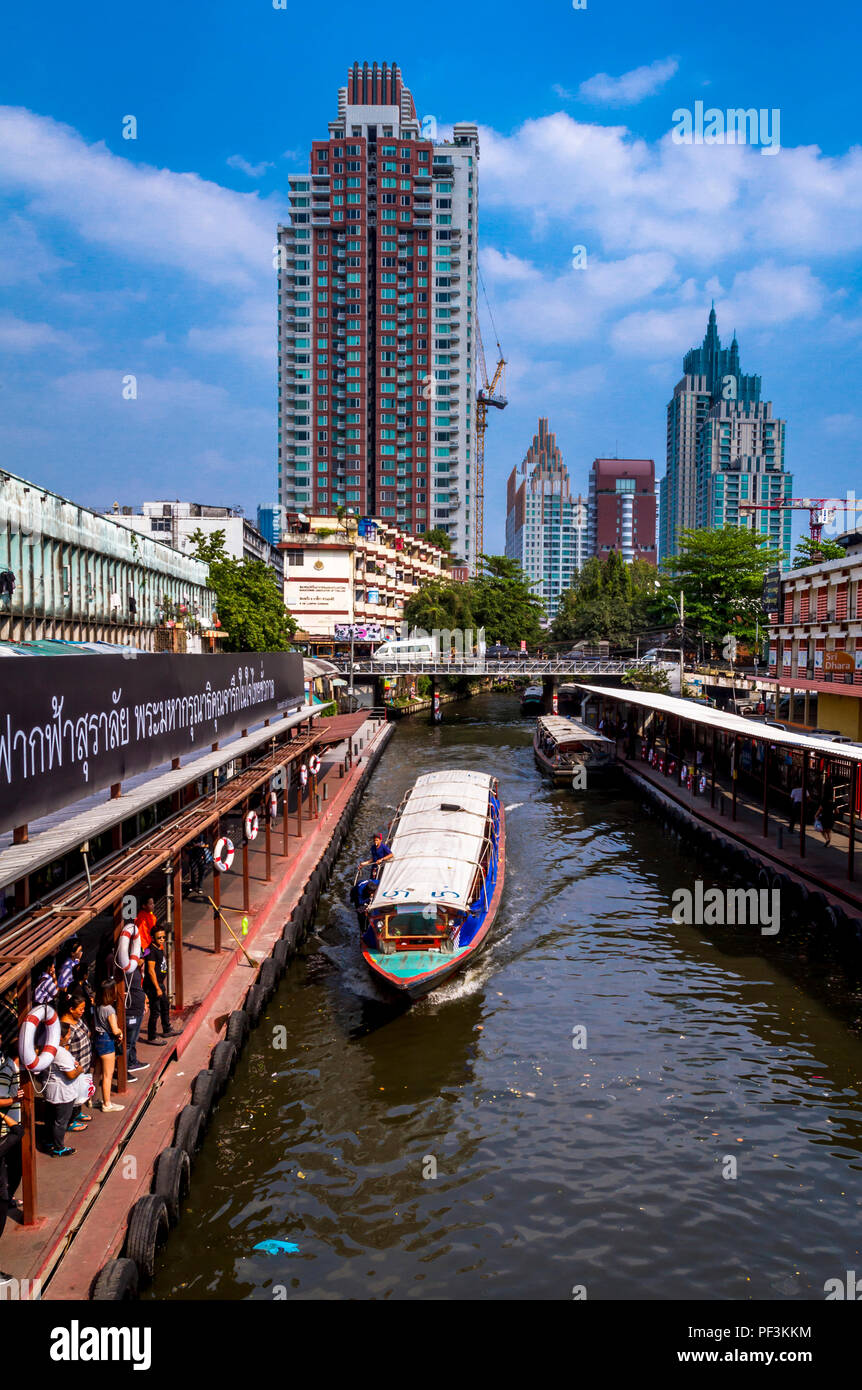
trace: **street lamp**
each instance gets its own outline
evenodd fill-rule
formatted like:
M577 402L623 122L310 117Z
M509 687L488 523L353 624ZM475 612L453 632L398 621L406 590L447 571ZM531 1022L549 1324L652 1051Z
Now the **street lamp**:
M684 624L685 620L684 611L684 591L680 590L679 603L671 593L668 596L673 604L679 618L679 630L681 645L679 651L679 671L680 683L679 694L681 699L683 694L684 650Z

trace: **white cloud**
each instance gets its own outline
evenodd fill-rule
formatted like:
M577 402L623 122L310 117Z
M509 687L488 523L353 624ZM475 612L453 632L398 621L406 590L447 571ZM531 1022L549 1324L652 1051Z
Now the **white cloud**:
M58 257L44 241L33 222L17 213L13 213L0 224L0 284L9 285L38 280L68 266L69 262Z
M621 106L634 104L653 94L668 82L678 71L679 64L675 58L666 58L631 70L615 78L606 73L599 73L581 83L578 93L581 100L592 103Z
M263 161L253 164L244 159L240 154L228 156L226 163L232 168L237 170L254 179L260 178L266 171L275 166L269 161Z
M78 350L79 344L75 337L59 330L44 322L31 322L8 314L0 316L0 350L15 353L21 353L54 348L72 352Z

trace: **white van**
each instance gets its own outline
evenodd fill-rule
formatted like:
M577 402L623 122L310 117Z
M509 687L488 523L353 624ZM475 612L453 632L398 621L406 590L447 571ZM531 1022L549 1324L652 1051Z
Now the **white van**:
M438 658L437 639L430 637L416 637L406 639L390 640L383 643L373 652L374 662L396 662L401 664L410 665L423 662L435 664Z

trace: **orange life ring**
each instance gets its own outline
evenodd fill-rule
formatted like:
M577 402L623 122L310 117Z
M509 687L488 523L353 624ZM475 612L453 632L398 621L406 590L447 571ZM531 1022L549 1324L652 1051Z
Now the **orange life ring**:
M233 862L235 851L233 843L228 837L221 837L217 842L214 848L213 855L213 860L216 867L220 872L225 872L229 870Z
M133 974L141 963L141 939L139 931L134 923L130 923L123 927L116 946L115 962L124 975Z
M58 1014L50 1003L36 1005L27 1015L20 1028L18 1046L20 1060L29 1072L38 1073L47 1069L53 1062L60 1044L61 1029ZM44 1025L47 1031L47 1039L41 1049L37 1049L35 1040L38 1029Z

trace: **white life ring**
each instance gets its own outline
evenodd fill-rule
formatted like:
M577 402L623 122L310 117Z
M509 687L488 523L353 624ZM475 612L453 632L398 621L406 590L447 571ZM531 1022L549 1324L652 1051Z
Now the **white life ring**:
M259 823L257 814L253 811L249 811L244 820L244 832L247 841L253 841L257 837L259 829Z
M303 788L306 786L308 779L308 769L304 764L300 768L300 782Z
M221 872L225 872L230 869L234 858L235 849L231 840L227 837L221 837L216 844L213 853L213 858L216 868Z
M26 1016L20 1028L18 1045L20 1060L31 1074L42 1072L52 1064L60 1043L61 1030L59 1017L52 1005L47 1003L34 1006ZM37 1051L35 1041L37 1030L43 1024L47 1030L47 1040L41 1050Z
M124 975L133 974L141 963L141 939L139 931L133 921L125 925L120 934L117 944L115 955L115 962Z
M321 760L315 753L309 760L308 767L311 774L315 776L319 773L321 766Z
M268 808L270 820L275 820L278 813L278 800L277 795L274 791L269 794Z

